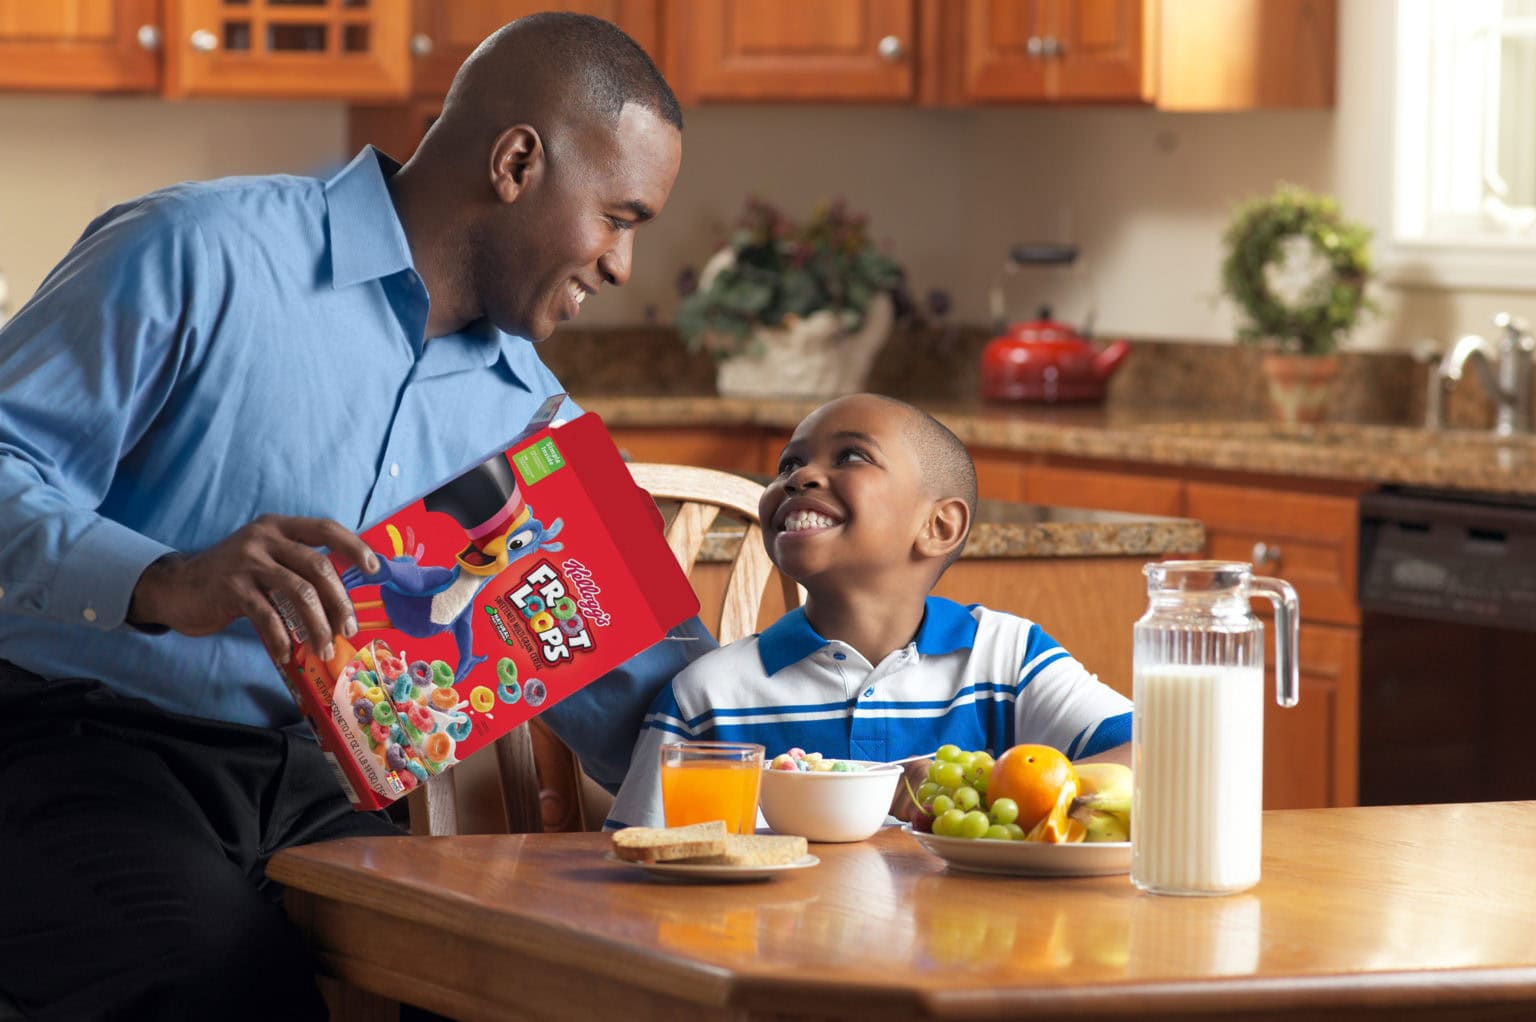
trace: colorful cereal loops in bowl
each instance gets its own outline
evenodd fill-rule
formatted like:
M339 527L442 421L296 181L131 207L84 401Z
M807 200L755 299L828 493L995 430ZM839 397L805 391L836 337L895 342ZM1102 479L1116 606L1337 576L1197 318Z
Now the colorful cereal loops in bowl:
M801 835L814 842L848 842L864 840L876 833L885 822L903 770L901 766L846 760L827 760L822 756L818 761L831 763L825 768L765 767L760 786L760 809L769 826L777 833Z

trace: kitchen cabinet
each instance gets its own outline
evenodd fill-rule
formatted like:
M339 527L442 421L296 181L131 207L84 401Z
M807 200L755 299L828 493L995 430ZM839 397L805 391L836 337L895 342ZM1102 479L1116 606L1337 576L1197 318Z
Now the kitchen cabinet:
M1021 500L1030 504L1078 507L1175 517L1183 515L1183 485L1179 480L1146 476L1108 470L1070 466L1036 465L1028 468Z
M1299 649L1300 689L1297 705L1283 709L1275 702L1273 637L1271 629L1265 636L1266 673L1263 784L1265 809L1305 808L1356 805L1358 800L1359 658L1359 629L1319 624L1304 624L1300 630Z
M165 94L169 96L224 96L286 98L404 98L408 92L410 68L407 50L410 11L402 0L169 0L165 9Z
M161 91L165 96L366 99L404 99L409 89L407 42L410 14L405 0L65 0L43 3L32 0L0 0L0 88L84 91Z
M669 0L666 10L666 74L683 103L750 100L909 101L915 97L917 67L914 52L917 5L915 0L863 0L859 2L826 3L822 0Z
M664 13L668 77L685 103L740 101L914 102L937 106L1072 102L1148 104L1167 110L1241 110L1268 107L1327 107L1333 105L1337 0L870 0L833 4L804 0L668 0Z
M153 91L159 83L161 27L158 15L159 0L54 0L42 3L37 0L0 0L0 88L25 90L120 91Z
M412 92L441 101L462 62L485 37L506 23L531 13L555 9L596 16L618 25L656 58L659 39L659 0L566 0L556 3L545 0L413 0L410 48L412 59Z
M962 39L962 95L972 101L1056 100L1061 101L1152 101L1155 82L1145 52L1147 5L1140 0L965 0Z

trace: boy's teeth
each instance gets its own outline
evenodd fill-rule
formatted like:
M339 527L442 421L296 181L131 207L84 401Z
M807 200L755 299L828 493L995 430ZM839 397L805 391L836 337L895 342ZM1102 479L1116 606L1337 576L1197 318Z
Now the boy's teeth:
M573 281L570 285L571 292L573 301L579 306L586 296L586 292L580 285Z
M826 528L836 524L835 520L827 516L813 511L804 510L794 512L785 519L784 530L788 532L799 531L812 528Z

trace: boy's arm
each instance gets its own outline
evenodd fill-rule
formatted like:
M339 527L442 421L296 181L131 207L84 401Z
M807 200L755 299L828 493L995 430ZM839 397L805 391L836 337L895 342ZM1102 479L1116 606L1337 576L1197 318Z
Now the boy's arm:
M1016 683L1015 730L1017 743L1036 742L1062 749L1072 760L1107 760L1129 764L1132 701L1098 680L1038 625L1021 618L1013 618L1010 626L1024 630L1014 648L1024 647Z

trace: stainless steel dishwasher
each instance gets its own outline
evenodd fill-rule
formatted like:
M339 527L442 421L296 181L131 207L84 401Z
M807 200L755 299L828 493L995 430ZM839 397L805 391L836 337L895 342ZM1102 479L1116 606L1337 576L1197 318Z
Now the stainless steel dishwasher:
M1359 598L1361 609L1360 801L1362 805L1536 799L1536 499L1399 489L1365 495L1361 500Z

